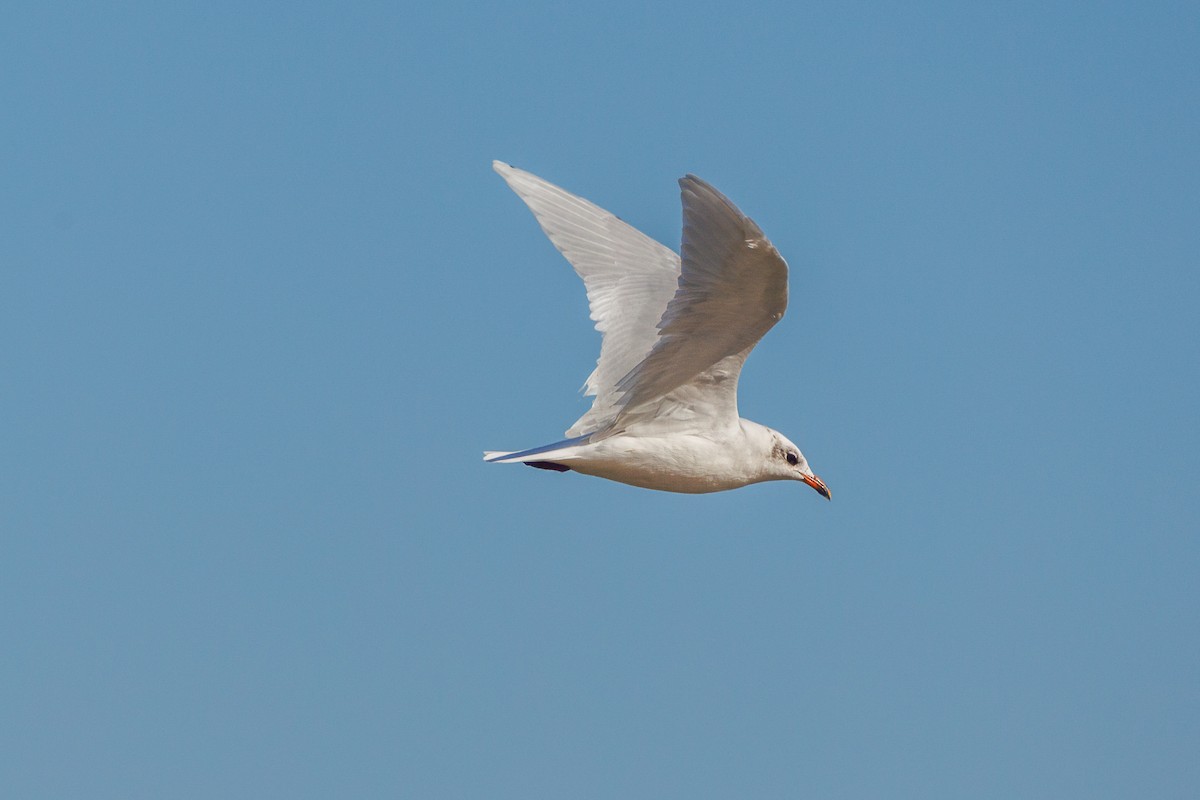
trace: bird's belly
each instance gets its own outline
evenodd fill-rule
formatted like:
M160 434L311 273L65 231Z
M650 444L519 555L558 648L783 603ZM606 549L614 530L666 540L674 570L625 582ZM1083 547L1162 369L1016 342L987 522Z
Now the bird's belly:
M609 447L600 446L586 457L568 462L570 468L578 472L648 489L684 493L707 493L737 488L756 481L748 478L730 462L728 455L719 444L702 440L692 443L668 445L651 441L631 443L614 442Z

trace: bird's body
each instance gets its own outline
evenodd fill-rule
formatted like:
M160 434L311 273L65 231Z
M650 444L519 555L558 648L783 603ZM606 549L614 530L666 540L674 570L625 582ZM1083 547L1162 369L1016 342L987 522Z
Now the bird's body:
M584 436L581 441L571 440L523 454L489 454L497 461L517 461L554 470L554 465L585 474L650 489L683 493L708 493L736 488L780 477L764 466L770 463L769 454L776 447L775 432L750 420L739 420L740 424L727 430L699 432L653 432L635 429L590 441Z
M590 203L528 173L494 161L494 167L529 206L546 233L585 281L593 319L604 336L599 360L584 389L596 398L591 409L567 431L568 440L524 451L484 453L488 462L517 463L558 471L570 470L654 490L690 493L718 492L768 480L803 480L828 499L830 493L795 445L776 431L738 416L736 396L738 376L749 351L783 314L787 304L787 265L756 224L708 184L690 175L680 180L684 209L683 258Z

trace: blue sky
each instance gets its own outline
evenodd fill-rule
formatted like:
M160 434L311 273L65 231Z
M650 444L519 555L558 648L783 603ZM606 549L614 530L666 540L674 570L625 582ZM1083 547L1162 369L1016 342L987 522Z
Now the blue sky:
M986 8L955 3L547 4L127 4L18 4L0 27L0 425L0 707L1 783L21 797L1194 797L1200 789L1200 494L1193 485L1200 399L1200 194L1200 15L1193 4L1018 3ZM752 355L742 379L741 412L796 440L834 493L830 504L800 484L767 484L705 497L662 495L576 475L481 464L479 452L551 442L588 406L577 393L599 350L581 284L488 164L495 157L532 171L602 205L666 244L679 246L678 176L691 171L716 185L762 226L792 266L790 312Z

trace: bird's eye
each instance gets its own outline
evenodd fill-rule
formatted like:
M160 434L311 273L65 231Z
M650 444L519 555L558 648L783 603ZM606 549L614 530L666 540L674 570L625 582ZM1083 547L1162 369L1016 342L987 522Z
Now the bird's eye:
M786 459L789 464L794 466L798 464L798 458L797 454L789 451L786 455Z

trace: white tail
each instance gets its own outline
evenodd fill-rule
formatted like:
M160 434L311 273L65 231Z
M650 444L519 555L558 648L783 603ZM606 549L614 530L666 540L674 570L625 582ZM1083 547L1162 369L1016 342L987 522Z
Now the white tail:
M592 434L585 435L526 450L505 452L499 451L484 451L484 461L491 463L519 463L531 460L541 460L562 450L586 443ZM539 456L543 459L534 458Z

